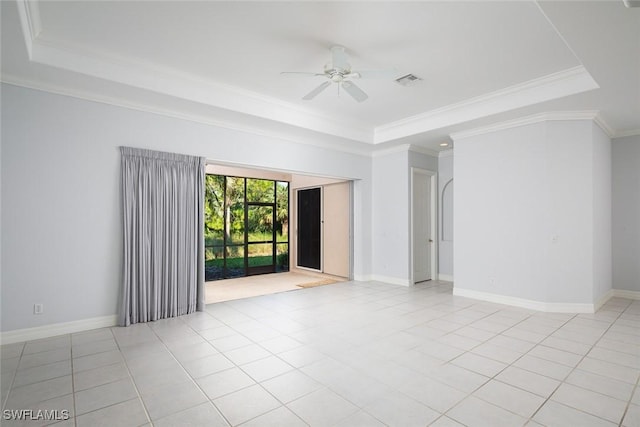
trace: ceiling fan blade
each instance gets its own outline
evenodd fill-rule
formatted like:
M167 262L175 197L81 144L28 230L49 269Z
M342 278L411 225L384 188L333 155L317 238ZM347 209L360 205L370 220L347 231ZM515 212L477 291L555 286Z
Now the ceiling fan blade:
M340 46L334 46L331 48L332 56L332 68L337 69L346 70L350 67L347 61L348 60L346 52L344 47Z
M342 86L347 93L349 93L358 103L365 101L369 96L351 81L343 81Z
M353 75L357 75L356 79L357 78L370 79L389 79L389 80L393 79L398 75L398 71L394 69L371 69L369 70L358 70L351 73Z
M281 72L280 74L284 76L291 77L307 77L324 76L324 74L323 73L303 72Z
M332 83L329 81L325 81L301 99L306 100L311 100L314 98L328 87Z

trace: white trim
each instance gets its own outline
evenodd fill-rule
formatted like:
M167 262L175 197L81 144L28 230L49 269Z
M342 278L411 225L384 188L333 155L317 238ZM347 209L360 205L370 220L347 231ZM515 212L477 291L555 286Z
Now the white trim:
M409 151L415 152L421 154L426 155L437 158L439 157L439 151L423 147L410 144L408 150Z
M371 275L369 281L374 281L386 283L395 285L406 286L408 287L412 285L409 279L405 279L387 276L377 275L373 274L375 275Z
M634 129L625 131L617 132L616 132L613 138L616 139L616 138L620 138L640 135L640 129Z
M490 293L467 289L462 289L454 286L453 295L501 304L519 307L534 310L545 312L564 313L595 313L595 305L591 303L550 303L508 296Z
M457 124L550 100L599 88L599 86L583 66L578 66L545 76L464 101L376 127L374 133L374 143L376 144Z
M46 41L33 39L31 61L42 64L150 91L223 109L242 113L353 140L369 144L373 144L373 132L369 124L352 120L345 120L339 117L326 115L309 108L241 88L201 78L166 67L147 65L130 59L102 56L93 51L75 51L61 45L56 45L50 40Z
M411 149L409 144L403 144L401 145L393 146L388 148L376 149L371 153L371 157L375 158L393 154L401 152L407 152Z
M603 123L601 119L599 123L595 120L598 116L598 111L560 111L556 112L546 112L523 117L476 128L469 130L453 133L450 135L452 139L457 140L508 129L548 121L588 120L594 120L597 124Z
M409 250L409 282L412 286L415 282L414 275L414 208L414 178L417 174L429 176L430 192L430 223L431 239L433 244L430 253L430 270L431 276L429 280L438 277L438 253L439 249L438 226L438 193L437 172L415 167L410 167L410 186L409 190L410 204L410 209Z
M604 294L595 302L594 307L594 312L597 312L605 303L609 301L609 299L613 297L613 289L610 289Z
M28 341L38 339L47 338L60 335L85 331L99 328L112 327L117 325L117 315L111 315L68 322L47 325L36 327L15 330L2 332L0 335L0 344L7 344Z
M288 142L307 145L355 155L371 156L373 147L369 144L320 133L307 129L300 129L312 135L304 136L290 135L285 131L266 130L258 125L247 124L246 120L233 121L225 119L216 118L212 115L186 113L176 110L162 108L155 105L134 102L121 98L108 97L83 91L60 87L41 82L28 81L21 78L3 73L0 77L2 83L14 86L21 87L103 104L183 120L194 122L264 137L278 139Z
M454 282L454 276L452 275L445 274L439 273L438 276L438 280L441 281L445 281Z
M373 279L371 274L354 274L353 279L355 281L361 282L365 282L372 281Z
M640 300L640 291L636 291L619 289L612 289L612 293L611 297L622 298L637 300Z
M611 127L604 119L598 111L593 120L603 131L610 139L614 136L615 132Z
M34 41L42 31L42 27L39 10L38 2L34 0L29 1L25 0L17 0L16 3L18 13L21 24L22 30L27 52L29 59L32 59Z

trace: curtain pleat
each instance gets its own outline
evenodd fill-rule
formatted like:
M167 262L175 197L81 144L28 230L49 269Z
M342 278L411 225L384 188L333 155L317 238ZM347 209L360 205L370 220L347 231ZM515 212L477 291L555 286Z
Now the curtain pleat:
M204 158L125 147L121 147L124 255L119 324L123 326L186 314L204 310Z

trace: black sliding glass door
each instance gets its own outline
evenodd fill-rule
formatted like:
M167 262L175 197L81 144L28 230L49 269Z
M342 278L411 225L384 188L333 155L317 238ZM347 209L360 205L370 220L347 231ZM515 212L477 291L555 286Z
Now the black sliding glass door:
M310 189L298 190L297 194L298 220L297 259L297 266L320 270L321 268L321 188L312 188Z
M206 281L289 270L288 246L289 182L216 175L207 175L206 180L205 211L205 277Z

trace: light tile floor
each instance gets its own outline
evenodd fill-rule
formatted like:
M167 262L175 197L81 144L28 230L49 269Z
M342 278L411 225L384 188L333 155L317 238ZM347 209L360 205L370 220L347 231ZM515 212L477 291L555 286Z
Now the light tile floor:
M70 418L57 426L231 426L491 426L640 426L640 301L613 298L595 314L549 314L451 296L451 283L431 282L408 288L373 282L351 282L209 305L205 312L124 328L102 329L2 347L2 410L69 410ZM2 425L46 425L46 421L31 422L2 420Z

